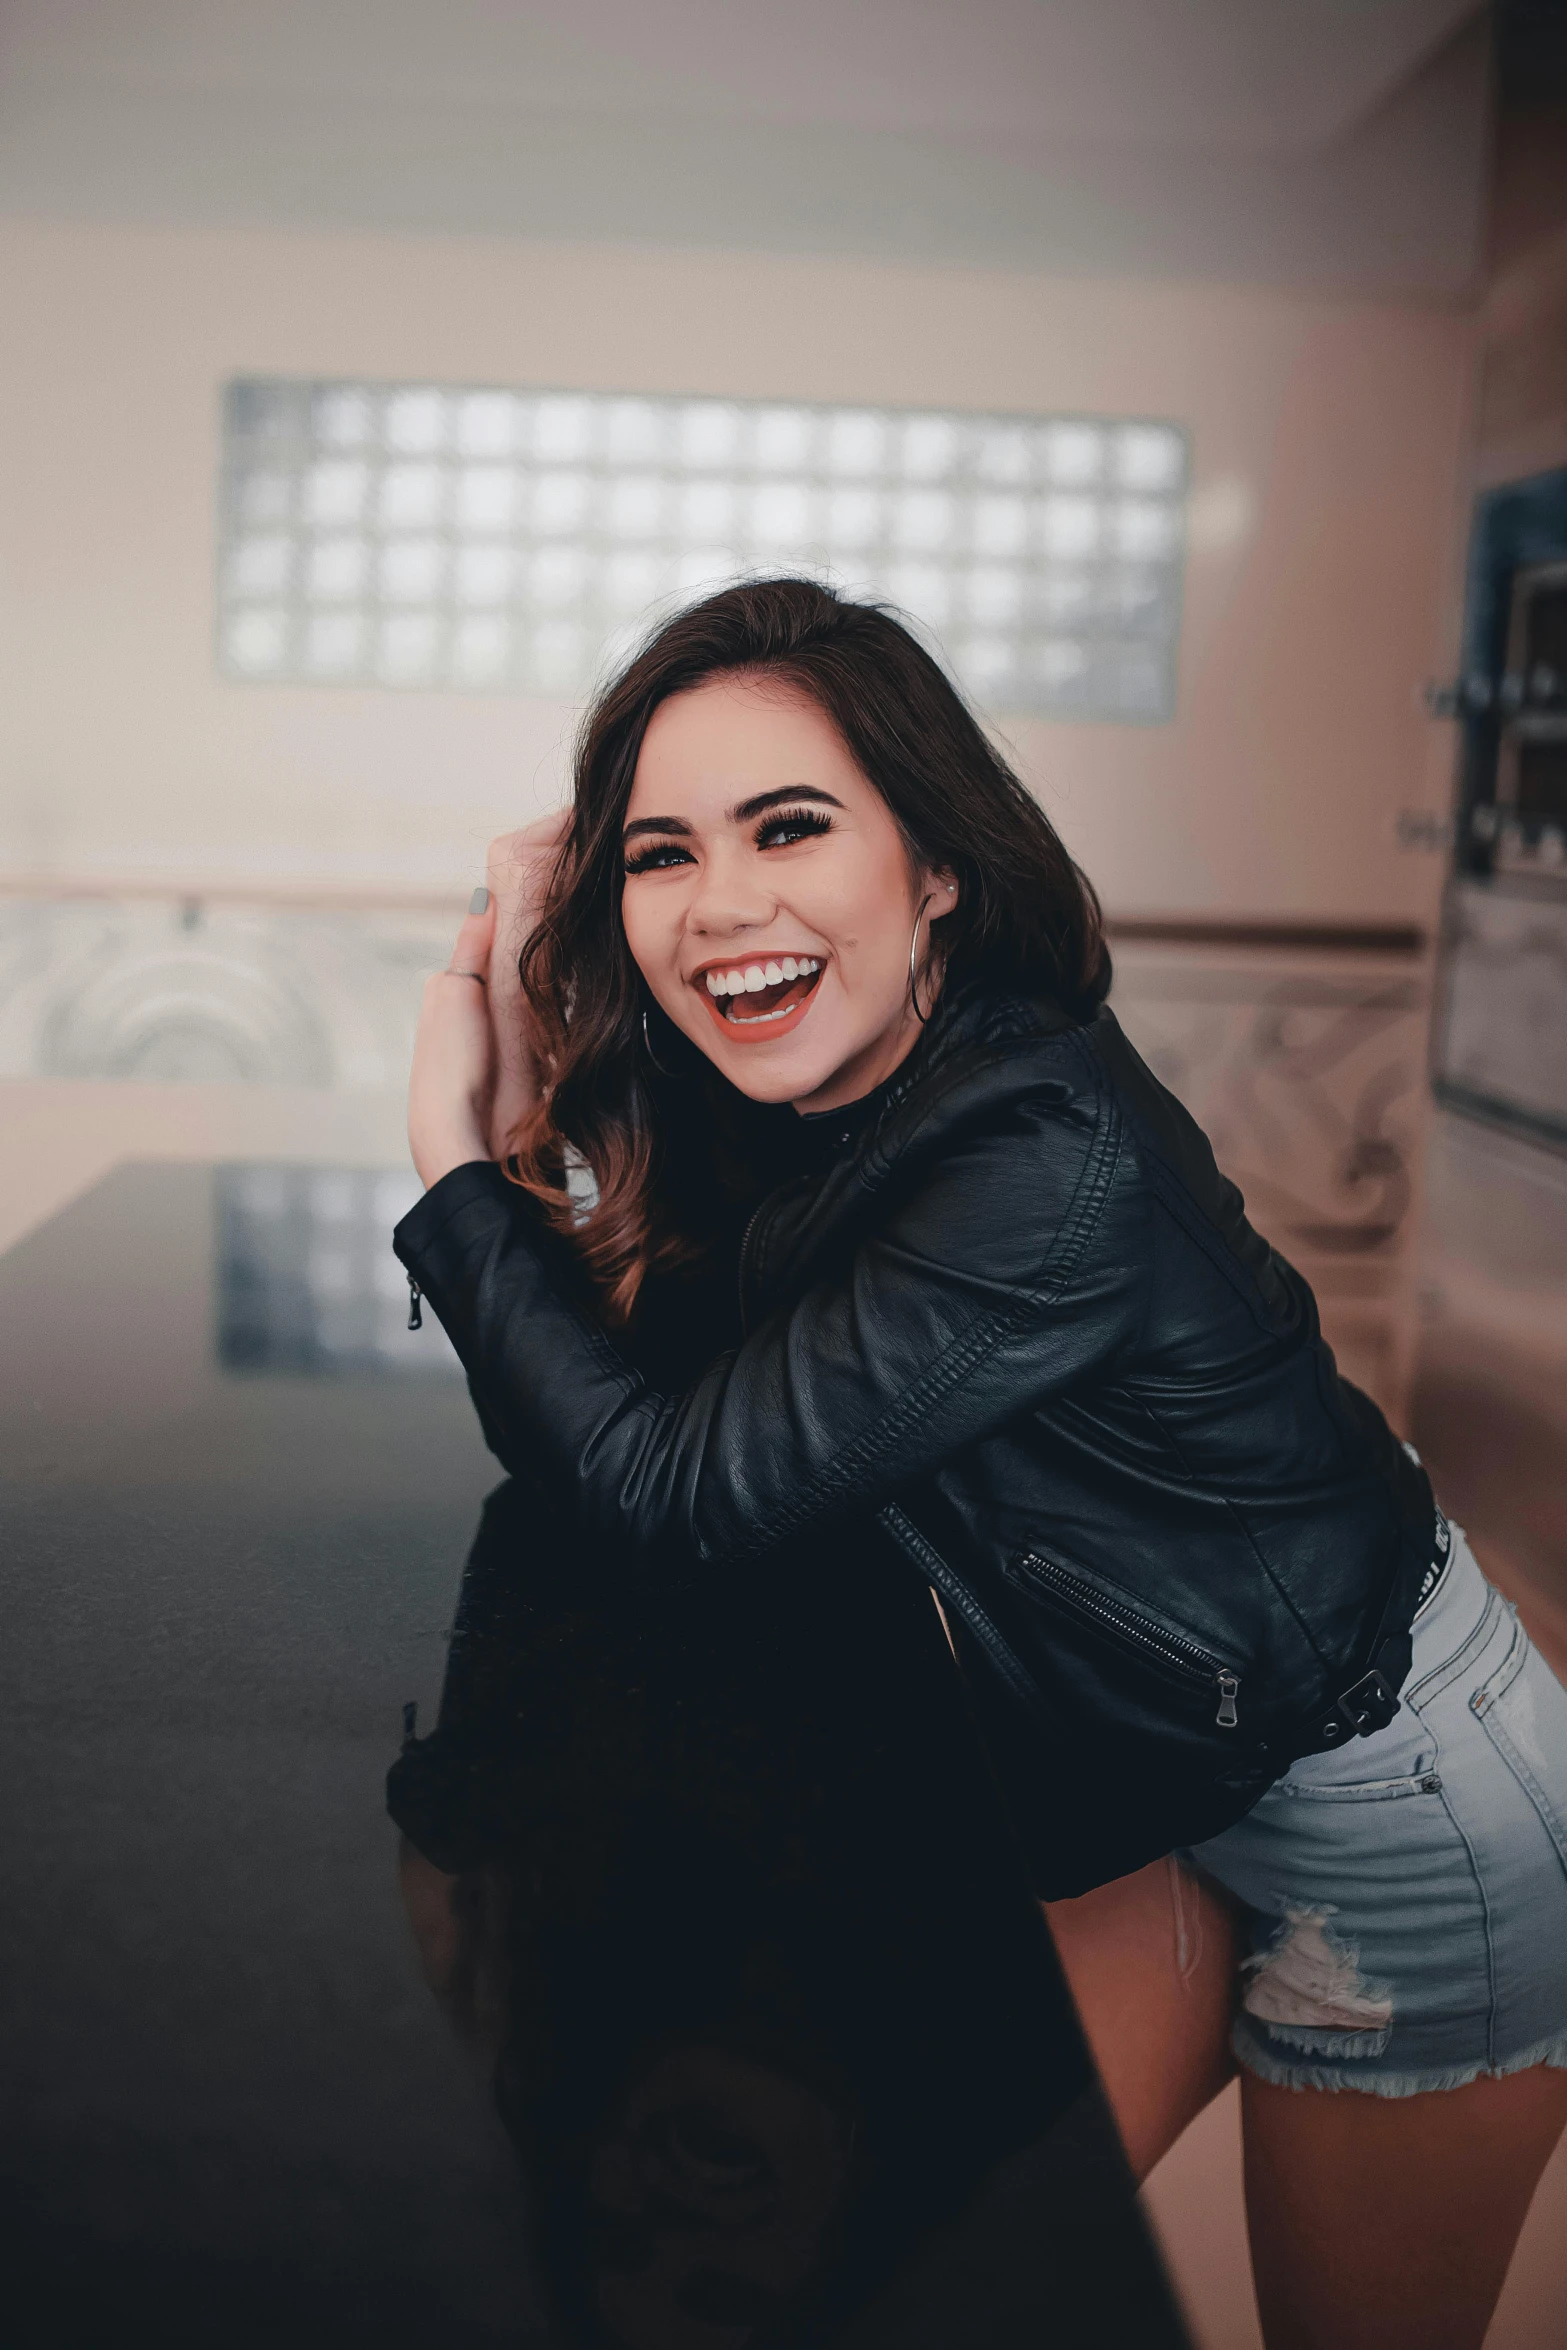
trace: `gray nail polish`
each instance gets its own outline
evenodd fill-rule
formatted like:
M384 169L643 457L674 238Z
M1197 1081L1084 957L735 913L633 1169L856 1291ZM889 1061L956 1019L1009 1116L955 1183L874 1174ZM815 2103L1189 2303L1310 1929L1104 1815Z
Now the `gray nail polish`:
M469 911L473 915L482 915L489 907L489 891L482 885L474 889L471 897Z

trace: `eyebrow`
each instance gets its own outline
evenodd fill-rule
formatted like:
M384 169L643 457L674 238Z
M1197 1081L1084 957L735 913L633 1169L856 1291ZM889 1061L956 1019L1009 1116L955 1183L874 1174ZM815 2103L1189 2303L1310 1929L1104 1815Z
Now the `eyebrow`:
M755 795L726 810L726 820L731 823L742 823L776 805L808 802L843 808L843 803L831 793L819 788L806 786L780 787ZM686 820L676 817L650 817L632 821L623 830L623 840L650 833L689 836L694 829Z

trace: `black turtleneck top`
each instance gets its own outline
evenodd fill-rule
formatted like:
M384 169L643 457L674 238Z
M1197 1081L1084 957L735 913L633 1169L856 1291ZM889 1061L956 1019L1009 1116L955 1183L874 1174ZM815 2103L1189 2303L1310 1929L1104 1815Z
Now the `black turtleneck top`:
M824 1173L853 1146L880 1113L894 1080L890 1078L857 1100L830 1110L802 1114L788 1104L760 1104L737 1097L727 1105L743 1167L703 1207L700 1215L712 1241L697 1264L650 1275L643 1285L630 1329L615 1340L650 1384L667 1390L687 1386L714 1356L741 1343L738 1288L739 1257L745 1230L762 1199L785 1182ZM666 1112L674 1119L703 1115L694 1105L670 1103Z

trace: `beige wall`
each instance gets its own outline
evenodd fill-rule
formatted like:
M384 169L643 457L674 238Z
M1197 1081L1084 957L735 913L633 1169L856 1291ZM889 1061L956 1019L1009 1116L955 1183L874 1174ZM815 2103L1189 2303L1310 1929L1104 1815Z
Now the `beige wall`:
M1553 45L1542 14L1539 48L1532 57L1525 43L1505 73L1495 134L1495 174L1490 262L1478 323L1480 345L1476 469L1479 485L1487 487L1567 464L1567 133L1567 75L1559 33Z
M465 885L488 835L556 794L572 711L514 697L243 687L218 681L211 660L211 556L219 383L235 370L335 373L1152 414L1180 419L1193 432L1196 480L1178 718L1154 728L1025 723L1010 730L1027 771L1117 912L1426 918L1435 896L1436 860L1399 853L1393 823L1401 806L1446 807L1446 745L1417 710L1419 683L1451 661L1451 551L1468 367L1468 321L1441 306L851 263L450 241L111 229L0 223L6 330L0 352L0 869Z

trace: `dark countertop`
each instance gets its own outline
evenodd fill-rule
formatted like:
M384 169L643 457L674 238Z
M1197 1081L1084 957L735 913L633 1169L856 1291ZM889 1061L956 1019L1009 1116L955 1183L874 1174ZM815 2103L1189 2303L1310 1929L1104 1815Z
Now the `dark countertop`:
M633 2343L655 2349L1023 2342L1048 2309L1059 2341L1180 2342L1039 1920L1022 1884L926 1595L874 1579L827 1644L808 1586L730 1631L657 1610L632 1637L613 1594L581 1596L530 1563L539 1535L515 1487L495 1504L464 1581L481 1500L499 1481L437 1331L403 1338L383 1178L141 1165L123 1169L0 1260L0 1451L4 1460L0 1785L10 1897L0 1927L0 2160L8 2343L60 2350L153 2332L163 2345ZM510 1888L504 2021L460 2035L422 1979L398 1890L398 1834L384 1807L407 1700L435 1723L460 1588L465 1624L437 1733L410 1751L481 1785L485 1836L428 1871L436 1886ZM793 2131L851 2150L792 2235L756 2183ZM650 2187L656 2131L687 2188ZM534 1812L569 1822L536 1866ZM707 2231L694 2287L677 2274L695 2228ZM699 2172L713 2209L679 2201ZM746 2180L744 2225L722 2214Z

